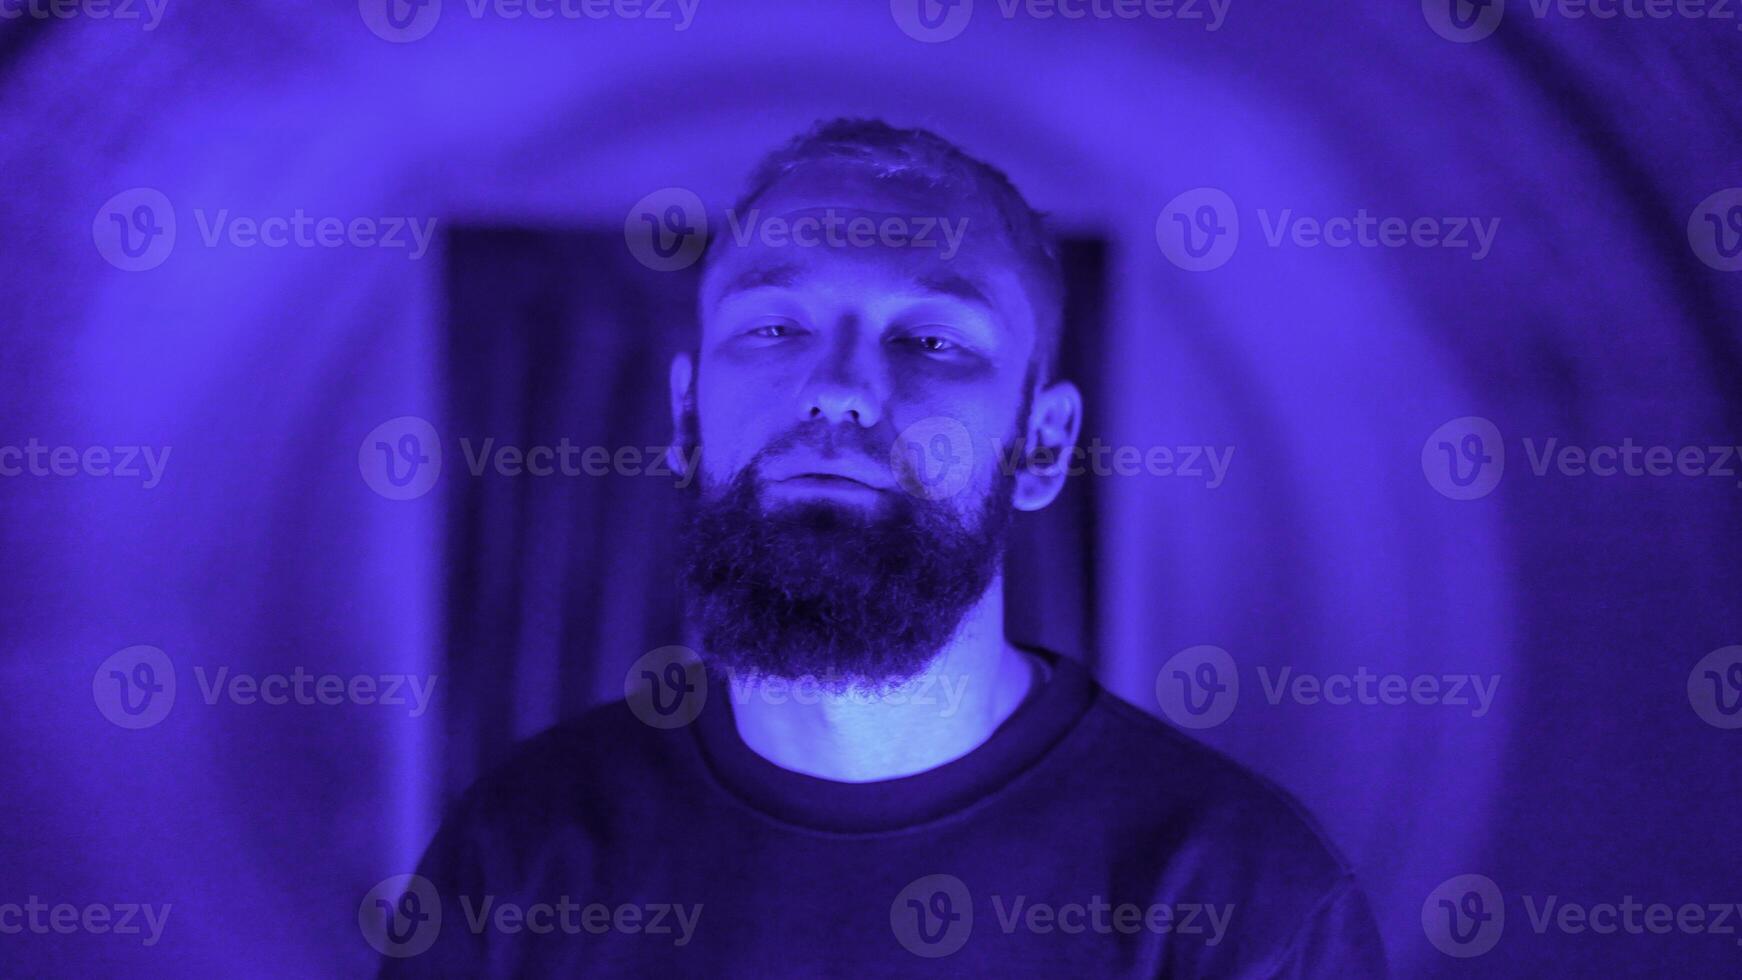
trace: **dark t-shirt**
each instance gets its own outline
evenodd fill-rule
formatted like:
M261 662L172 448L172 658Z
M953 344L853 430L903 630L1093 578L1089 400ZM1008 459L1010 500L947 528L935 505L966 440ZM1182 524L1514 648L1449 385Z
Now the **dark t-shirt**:
M388 929L393 955L383 961L382 976L788 976L1382 977L1384 954L1370 912L1347 867L1293 800L1274 786L1107 692L1073 661L1046 653L1049 676L984 744L960 759L917 775L872 783L840 783L783 770L750 750L737 735L726 684L714 684L698 719L666 731L642 723L621 701L531 739L510 763L478 782L450 811Z

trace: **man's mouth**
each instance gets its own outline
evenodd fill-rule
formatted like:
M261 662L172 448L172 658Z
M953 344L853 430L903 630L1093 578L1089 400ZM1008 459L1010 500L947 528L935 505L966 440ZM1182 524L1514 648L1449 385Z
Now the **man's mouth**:
M886 490L848 476L830 473L800 473L772 481L768 485L772 494L781 497L806 497L864 501L874 499L884 494Z
M837 485L859 487L874 490L880 489L857 479L839 474L819 473L806 473L797 475L778 482L789 483L797 483L803 485Z

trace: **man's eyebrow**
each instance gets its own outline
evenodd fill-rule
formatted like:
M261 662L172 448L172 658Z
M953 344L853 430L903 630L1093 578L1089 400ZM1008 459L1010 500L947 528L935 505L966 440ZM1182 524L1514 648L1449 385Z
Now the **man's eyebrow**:
M721 299L732 294L765 287L790 288L799 280L800 268L792 264L780 264L778 265L753 267L744 271L726 283L722 288L719 295Z
M930 276L920 276L915 283L922 289L927 292L953 297L991 309L993 305L977 282L965 276L954 273Z

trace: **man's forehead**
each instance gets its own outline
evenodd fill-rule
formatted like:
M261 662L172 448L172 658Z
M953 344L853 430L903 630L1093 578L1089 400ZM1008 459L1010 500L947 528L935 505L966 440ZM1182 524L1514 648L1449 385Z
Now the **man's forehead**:
M986 204L966 188L945 184L913 172L879 171L848 161L817 162L783 175L764 190L748 207L786 216L812 209L855 209L869 215L917 216L922 215L977 219L993 216Z
M822 167L784 177L744 209L728 214L709 257L701 295L706 308L735 293L764 287L797 289L843 275L878 281L885 287L958 299L993 309L1027 305L1019 287L1019 257L1009 242L996 211L971 195L913 180L879 177L840 167Z
M736 269L724 269L715 286L714 302L718 302L735 294L764 288L798 289L828 280L831 270L814 263L792 261L775 250L745 256ZM994 311L998 309L996 298L998 283L988 281L968 268L931 268L923 267L890 269L884 277L885 285L921 294L955 299Z

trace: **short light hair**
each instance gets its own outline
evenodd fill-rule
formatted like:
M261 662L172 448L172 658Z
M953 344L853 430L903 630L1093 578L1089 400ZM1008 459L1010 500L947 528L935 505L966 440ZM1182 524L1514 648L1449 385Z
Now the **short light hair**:
M1057 244L1047 227L1044 214L1032 208L1003 171L968 154L949 141L924 128L897 128L877 119L839 118L820 122L763 158L753 173L748 188L735 205L738 213L745 213L778 182L811 164L845 162L862 167L879 179L912 183L929 190L957 193L988 204L1000 220L1001 231L1021 262L1021 278L1035 313L1037 334L1031 377L1049 381L1056 365L1063 326L1063 274Z

